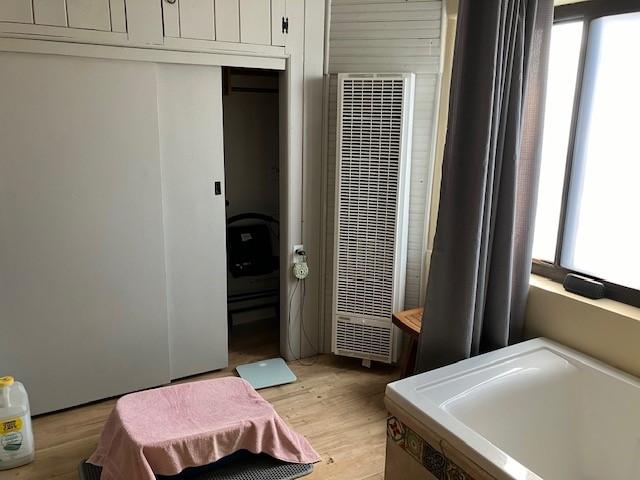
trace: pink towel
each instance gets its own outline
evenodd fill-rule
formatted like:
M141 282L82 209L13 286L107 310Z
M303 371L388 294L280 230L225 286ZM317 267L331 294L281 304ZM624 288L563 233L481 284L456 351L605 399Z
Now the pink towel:
M89 463L103 467L101 480L155 480L155 475L174 475L189 467L206 465L242 449L255 453L265 453L284 461L295 463L315 463L321 459L304 437L291 430L268 403L244 380L233 376L219 379L181 384L130 394L120 398L106 423L97 449L89 459Z

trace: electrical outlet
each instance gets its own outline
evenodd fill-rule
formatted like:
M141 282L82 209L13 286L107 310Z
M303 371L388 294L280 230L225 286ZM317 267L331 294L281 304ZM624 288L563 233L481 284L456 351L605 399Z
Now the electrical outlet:
M300 244L301 245L294 245L292 251L292 263L295 264L300 263L304 261L304 256L298 254L297 252L300 251L304 251L304 245Z
M295 278L299 280L303 280L307 278L309 274L309 268L306 262L306 252L304 252L304 245L294 245L293 250L293 255L292 272Z

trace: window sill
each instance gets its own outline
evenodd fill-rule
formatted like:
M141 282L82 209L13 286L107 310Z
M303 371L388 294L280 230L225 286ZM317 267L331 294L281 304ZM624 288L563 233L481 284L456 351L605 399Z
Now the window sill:
M571 293L565 290L561 284L545 277L532 274L530 278L530 288L536 288L557 295L562 296L573 301L592 306L606 312L622 316L640 321L640 308L629 305L606 298L596 300L587 298L576 294Z
M607 299L594 300L582 297L565 291L561 284L540 276L531 275L525 323L525 338L546 337L582 352L630 374L640 377L640 356L637 349L640 344L640 308Z

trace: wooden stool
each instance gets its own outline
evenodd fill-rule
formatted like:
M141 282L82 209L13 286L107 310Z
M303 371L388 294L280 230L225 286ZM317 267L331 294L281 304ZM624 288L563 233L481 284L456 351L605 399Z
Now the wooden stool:
M402 362L402 378L412 375L416 361L418 341L422 326L423 308L412 309L394 313L392 317L393 324L398 327L409 335L409 343L407 352Z

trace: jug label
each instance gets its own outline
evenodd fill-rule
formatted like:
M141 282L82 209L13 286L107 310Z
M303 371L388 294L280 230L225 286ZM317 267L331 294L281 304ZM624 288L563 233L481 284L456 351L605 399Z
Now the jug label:
M13 432L17 432L21 431L23 426L23 422L21 418L15 418L13 419L7 420L0 422L0 436L8 434Z
M23 442L23 438L21 433L15 432L4 435L0 437L0 445L2 449L8 452L15 452L19 450L22 446Z

